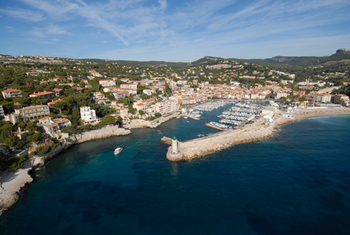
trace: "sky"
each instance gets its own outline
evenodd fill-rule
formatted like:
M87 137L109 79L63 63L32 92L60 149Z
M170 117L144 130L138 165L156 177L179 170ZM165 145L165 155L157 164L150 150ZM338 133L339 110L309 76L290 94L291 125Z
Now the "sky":
M269 58L280 55L285 56L325 56L333 54L340 48L350 48L350 0L180 0L7 0L0 0L0 54L15 55L37 55L70 58L89 58L148 61L153 60L175 62L191 62L206 56L249 59L256 58Z

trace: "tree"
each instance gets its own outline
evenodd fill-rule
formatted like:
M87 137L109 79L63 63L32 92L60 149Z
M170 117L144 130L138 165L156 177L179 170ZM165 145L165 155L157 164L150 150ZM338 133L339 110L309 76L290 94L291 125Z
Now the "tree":
M0 157L6 160L10 158L11 156L11 151L10 147L6 145L0 144Z
M70 120L73 126L77 126L79 125L80 113L78 109L79 108L73 108L73 112L71 117Z
M120 127L122 124L123 120L121 116L118 116L117 119L116 124Z
M146 113L142 110L139 110L139 113L141 116L145 114Z

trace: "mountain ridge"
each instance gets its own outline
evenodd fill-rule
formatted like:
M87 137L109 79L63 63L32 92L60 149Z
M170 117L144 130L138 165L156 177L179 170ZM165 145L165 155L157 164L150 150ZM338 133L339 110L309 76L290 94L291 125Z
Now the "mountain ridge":
M308 66L317 65L329 62L340 62L344 60L344 62L350 62L350 50L343 48L339 49L335 53L329 56L324 56L320 57L314 56L275 56L271 58L259 59L248 59L230 58L226 58L210 56L206 56L190 63L186 62L178 62L156 61L155 60L149 61L123 60L97 59L90 58L78 59L61 58L57 57L35 56L22 56L0 55L0 61L6 61L6 57L9 61L9 58L16 58L20 59L27 58L52 58L64 60L77 61L81 61L95 63L115 63L131 65L138 66L154 66L158 67L163 66L168 66L181 67L194 66L211 62L219 61L231 61L262 64L266 66L277 67L304 66ZM47 61L36 61L39 62L49 62Z

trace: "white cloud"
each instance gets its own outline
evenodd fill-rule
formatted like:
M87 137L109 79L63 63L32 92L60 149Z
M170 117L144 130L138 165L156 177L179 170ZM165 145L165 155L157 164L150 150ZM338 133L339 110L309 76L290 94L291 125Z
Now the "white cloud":
M44 20L44 16L41 14L35 11L28 10L22 9L0 9L0 13L2 13L10 16L17 19L28 20L34 22L40 21Z
M162 11L166 10L167 6L167 1L165 0L158 0L158 1L160 5L160 7Z
M204 54L234 52L227 48L236 48L236 45L249 45L262 44L271 41L277 42L285 40L294 40L341 34L341 29L331 28L339 24L345 24L350 22L349 11L350 4L349 0L302 0L296 1L256 0L252 1L226 0L194 0L183 2L178 0L176 8L169 8L167 0L150 1L140 0L110 0L98 1L76 0L19 0L29 6L31 10L17 9L12 8L0 10L0 12L22 20L31 15L29 20L33 25L33 29L28 34L40 38L47 38L51 36L67 35L70 31L73 40L76 33L89 35L98 34L100 41L108 41L118 53L139 55L145 52L145 56L158 55L164 59L172 53L172 57L181 56L181 52L191 58L191 51L195 51L196 58L200 51ZM45 24L53 27L41 27L45 18ZM109 58L114 53L109 52L105 54Z
M49 27L42 28L36 27L32 30L28 32L28 34L37 37L42 38L50 36L67 35L69 34L66 30L58 26L52 25L47 26Z

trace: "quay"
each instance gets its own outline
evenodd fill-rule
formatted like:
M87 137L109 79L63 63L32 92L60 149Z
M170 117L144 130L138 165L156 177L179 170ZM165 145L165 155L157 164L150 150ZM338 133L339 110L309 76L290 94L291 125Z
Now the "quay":
M187 117L191 119L199 121L200 119L195 117L191 115L184 115L182 116Z
M224 129L214 125L210 124L211 123L206 123L205 126L209 127L222 131L224 131Z

